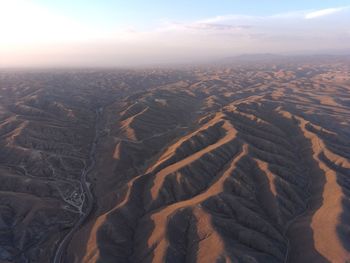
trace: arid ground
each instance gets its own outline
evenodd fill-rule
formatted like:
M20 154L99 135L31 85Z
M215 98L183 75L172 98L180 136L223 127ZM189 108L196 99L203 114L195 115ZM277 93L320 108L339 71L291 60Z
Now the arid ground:
M350 59L314 58L309 57L282 61L264 61L241 63L226 62L215 65L171 68L123 69L0 70L0 262L56 263L193 262L207 263L220 262L316 262L350 263Z

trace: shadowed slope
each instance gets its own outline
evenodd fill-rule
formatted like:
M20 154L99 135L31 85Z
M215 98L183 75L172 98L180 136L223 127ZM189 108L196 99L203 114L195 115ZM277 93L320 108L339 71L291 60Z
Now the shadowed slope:
M66 263L165 262L345 262L350 258L349 222L350 130L350 74L348 62L300 62L296 60L276 64L262 62L254 65L195 67L184 70L166 69L99 71L91 70L74 72L1 74L0 93L0 201L0 260L16 262L48 262L57 254Z

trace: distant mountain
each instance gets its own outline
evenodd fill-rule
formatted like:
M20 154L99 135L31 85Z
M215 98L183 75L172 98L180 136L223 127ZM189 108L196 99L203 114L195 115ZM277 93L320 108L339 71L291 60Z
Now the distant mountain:
M350 53L334 54L305 54L289 55L268 53L246 54L223 58L215 62L220 64L224 64L249 63L247 64L253 63L260 62L258 63L267 62L279 63L284 62L310 62L314 61L333 60L331 61L340 60L350 60Z
M285 56L277 54L267 53L258 53L256 54L244 54L227 58L223 60L225 60L246 61L255 61L272 60L281 59L285 58Z

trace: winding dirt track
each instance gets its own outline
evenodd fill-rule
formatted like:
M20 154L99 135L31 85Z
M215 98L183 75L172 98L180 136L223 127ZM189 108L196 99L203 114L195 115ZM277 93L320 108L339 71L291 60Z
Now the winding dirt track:
M67 247L69 244L74 233L82 226L91 213L93 208L94 202L94 197L92 193L90 188L90 184L87 180L88 174L94 169L96 161L96 147L98 143L100 136L100 129L101 131L100 122L100 117L103 112L103 108L99 108L95 110L96 117L95 115L95 135L91 147L89 155L89 165L83 169L81 176L80 181L84 194L85 198L84 199L84 203L82 204L83 210L80 215L79 219L64 237L59 243L53 259L53 263L60 263L65 262L65 255Z

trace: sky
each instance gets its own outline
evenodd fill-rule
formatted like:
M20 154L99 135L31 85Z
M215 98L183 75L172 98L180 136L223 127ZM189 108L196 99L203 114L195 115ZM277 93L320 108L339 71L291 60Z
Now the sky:
M186 63L207 61L244 54L269 53L285 54L326 53L350 51L350 0L306 0L181 0L174 1L158 0L94 0L0 0L0 67L85 66L125 66L170 63Z

